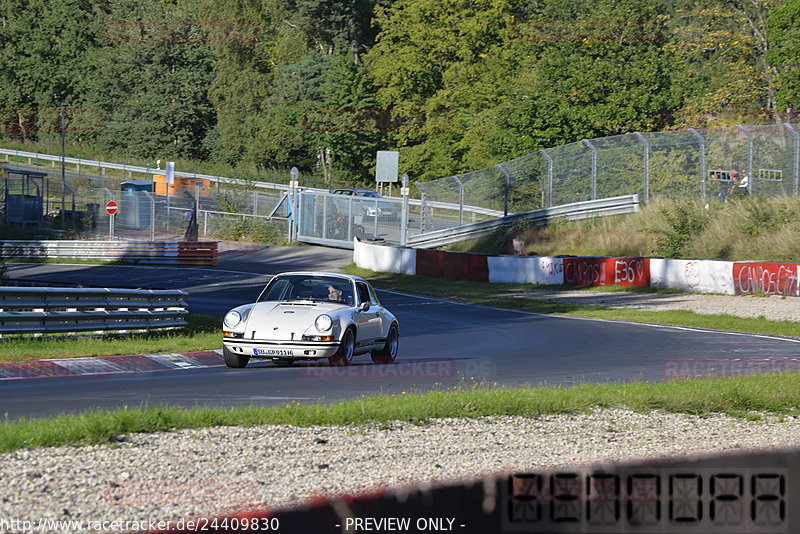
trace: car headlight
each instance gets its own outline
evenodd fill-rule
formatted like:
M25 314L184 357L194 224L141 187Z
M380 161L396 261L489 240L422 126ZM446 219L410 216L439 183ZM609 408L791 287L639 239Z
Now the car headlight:
M324 314L317 317L315 321L315 327L319 332L323 332L327 331L331 328L332 324L332 320L330 316L326 314Z
M232 310L225 315L223 323L227 327L231 329L237 326L241 322L242 318L240 313L236 311Z

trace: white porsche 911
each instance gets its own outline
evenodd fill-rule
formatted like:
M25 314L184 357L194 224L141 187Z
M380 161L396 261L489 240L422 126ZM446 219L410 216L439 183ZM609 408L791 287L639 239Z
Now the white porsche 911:
M397 355L399 343L399 326L396 317L381 305L372 287L360 277L335 273L291 272L277 275L267 285L256 302L237 307L226 314L223 323L223 355L227 367L244 368L251 358L271 359L275 364L288 365L298 360L312 360L327 358L332 365L349 365L355 355L370 352L375 363L393 363Z

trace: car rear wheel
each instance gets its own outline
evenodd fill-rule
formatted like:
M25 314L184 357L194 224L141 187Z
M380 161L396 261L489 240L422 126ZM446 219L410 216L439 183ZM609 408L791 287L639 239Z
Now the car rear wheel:
M336 366L346 366L351 364L354 354L354 350L355 336L352 328L348 328L345 332L342 338L339 349L335 355L329 358L329 364Z
M235 353L227 348L223 346L223 355L225 363L228 367L235 368L244 368L248 363L250 359L250 356Z
M399 336L398 329L396 324L392 324L389 330L386 343L382 349L377 351L373 351L371 355L373 362L381 364L390 364L394 362L398 353L399 343Z

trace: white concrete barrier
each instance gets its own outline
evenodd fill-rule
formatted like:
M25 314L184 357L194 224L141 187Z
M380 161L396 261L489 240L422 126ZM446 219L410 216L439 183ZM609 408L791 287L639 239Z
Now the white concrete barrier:
M709 293L735 294L733 279L733 266L734 262L714 260L693 260L650 258L650 267L651 287L662 289L679 289L692 292Z
M546 256L491 256L488 258L489 276L489 282L506 283L562 284L564 284L563 258Z
M358 267L368 269L379 272L389 272L412 275L416 275L416 249L407 248L393 247L362 242L356 239L354 245L354 261Z

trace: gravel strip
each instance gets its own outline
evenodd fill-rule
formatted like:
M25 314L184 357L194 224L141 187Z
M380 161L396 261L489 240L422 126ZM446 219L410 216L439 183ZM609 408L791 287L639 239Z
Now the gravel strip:
M605 306L611 308L626 308L655 311L672 310L688 310L703 314L727 314L740 317L753 318L763 317L769 320L783 320L800 322L800 298L775 296L729 295L690 293L652 293L575 290L562 290L533 289L510 293L508 296L574 304Z
M168 433L123 435L115 445L45 448L0 454L3 487L0 493L0 518L141 521L217 515L252 507L271 507L293 504L315 495L330 495L416 481L440 481L502 471L535 471L610 460L628 460L749 448L800 447L800 418L766 415L756 422L716 415L706 417L661 413L641 414L619 409L572 415L435 420L421 425L400 422L384 425L297 428L285 426L207 428Z

